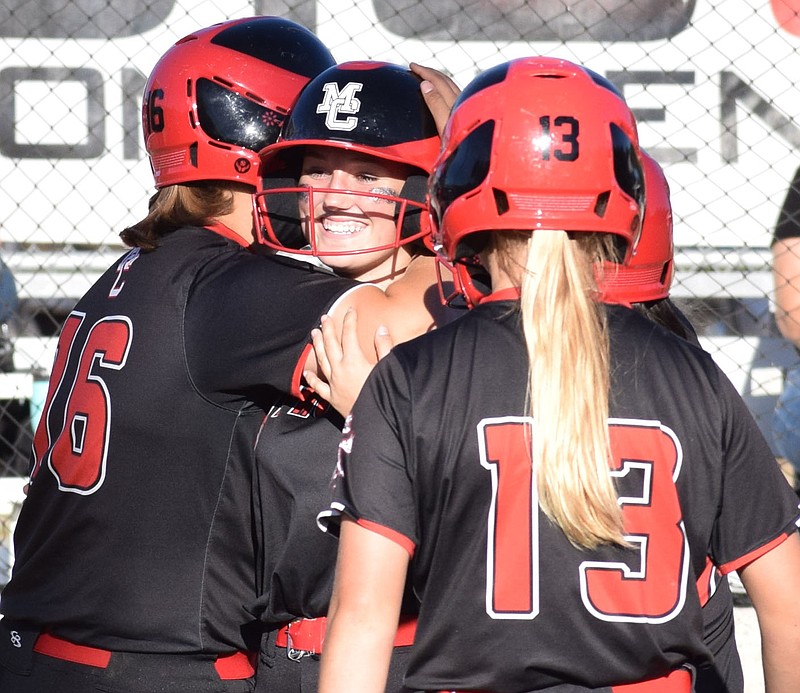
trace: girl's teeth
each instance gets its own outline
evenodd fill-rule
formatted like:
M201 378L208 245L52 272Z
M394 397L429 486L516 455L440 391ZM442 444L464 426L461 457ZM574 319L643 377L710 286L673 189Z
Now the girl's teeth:
M356 233L364 227L359 224L342 222L342 223L333 222L329 221L325 221L323 224L324 229L329 233L337 235L348 235Z

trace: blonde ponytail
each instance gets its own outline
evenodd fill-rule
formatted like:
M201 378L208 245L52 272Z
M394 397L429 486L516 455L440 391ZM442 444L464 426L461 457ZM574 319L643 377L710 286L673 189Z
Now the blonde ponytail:
M597 234L579 234L573 240L562 230L530 233L525 270L521 274L521 317L529 361L528 405L535 423L532 444L532 459L537 471L540 506L547 516L562 529L575 546L591 548L606 542L626 546L621 511L609 470L608 396L609 388L609 346L605 313L593 298L594 283L593 262L610 252L610 236ZM494 246L502 254L502 240Z

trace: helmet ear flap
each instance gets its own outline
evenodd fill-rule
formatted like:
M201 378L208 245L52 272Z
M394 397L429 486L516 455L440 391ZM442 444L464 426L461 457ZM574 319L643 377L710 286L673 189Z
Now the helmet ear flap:
M429 231L429 222L427 218L427 210L414 206L406 205L400 232L401 239L417 236L424 231ZM425 204L427 191L427 175L423 173L412 173L407 179L398 196L403 199ZM433 255L432 240L429 233L425 233L419 238L408 245L416 252L428 255ZM401 203L396 203L395 213L399 214L401 210Z
M462 296L467 308L472 308L479 304L483 299L491 293L491 277L486 269L479 263L475 257L470 260L458 262L455 266L455 274L459 287L459 292Z
M265 208L260 221L266 226L262 231L268 238L284 247L292 249L301 249L307 245L307 241L303 233L303 227L299 216L298 193L294 192L268 192L274 190L297 187L297 179L278 175L268 175L262 178L262 191L269 193L260 197Z
M477 231L463 237L459 242L456 248L456 258L469 258L478 256L489 244L491 231Z

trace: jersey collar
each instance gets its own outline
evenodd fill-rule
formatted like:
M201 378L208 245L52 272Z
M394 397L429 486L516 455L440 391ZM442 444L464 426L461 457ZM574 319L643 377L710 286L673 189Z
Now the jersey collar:
M242 246L249 249L250 243L246 242L245 239L221 222L216 221L209 224L204 227Z
M509 288L502 289L492 293L480 299L480 304L497 301L520 300L520 287L507 287Z

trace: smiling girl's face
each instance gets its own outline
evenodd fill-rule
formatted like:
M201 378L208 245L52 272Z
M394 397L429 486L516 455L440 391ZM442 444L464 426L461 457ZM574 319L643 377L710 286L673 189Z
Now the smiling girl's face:
M396 224L396 202L375 196L375 194L398 196L412 170L408 165L334 147L308 146L305 153L298 185L316 189L312 196L314 209L309 210L309 195L302 195L299 202L301 217L313 222L305 225L307 235L313 233L314 237L306 239L316 247L316 255L339 274L361 281L389 282L409 264L412 255L403 247L394 247L399 234ZM336 254L384 246L391 246L385 249L355 254Z

